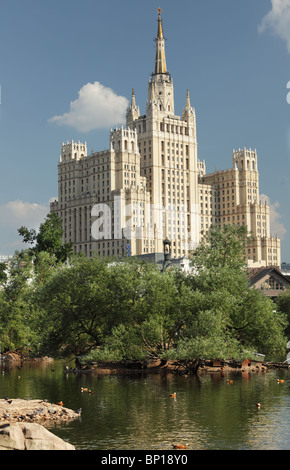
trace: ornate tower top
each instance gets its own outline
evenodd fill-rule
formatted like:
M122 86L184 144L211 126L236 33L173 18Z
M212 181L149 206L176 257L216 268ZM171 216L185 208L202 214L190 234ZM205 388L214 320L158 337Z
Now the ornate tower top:
M87 145L86 143L84 144L79 141L75 142L72 140L62 144L61 156L60 157L60 162L63 162L73 160L79 160L85 157L87 157Z
M132 90L131 105L128 106L126 116L126 126L128 127L132 127L135 120L139 118L140 114L140 111L139 106L136 105L135 95L134 88Z
M165 53L165 40L164 38L162 25L161 14L162 10L159 8L157 9L158 13L158 27L156 40L156 50L155 65L155 69L154 74L166 74L167 72Z
M132 90L131 105L131 107L134 108L136 107L135 95L134 88Z
M147 115L154 111L164 113L164 115L174 115L174 92L173 81L168 71L167 70L165 54L165 41L162 24L161 15L162 10L158 7L158 23L157 36L155 39L156 44L155 67L154 72L153 72L149 81L148 96L146 112Z
M183 110L183 112L182 119L187 121L193 118L193 117L195 113L194 109L191 105L190 101L189 90L187 90L186 106L185 107Z
M164 39L163 34L162 26L161 15L162 10L159 8L157 9L159 17L158 18L158 27L157 38L160 39Z

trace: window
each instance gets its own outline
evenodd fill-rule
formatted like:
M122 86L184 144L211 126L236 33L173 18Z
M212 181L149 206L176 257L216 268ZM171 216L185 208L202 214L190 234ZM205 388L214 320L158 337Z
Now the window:
M277 279L272 276L270 276L269 279L265 280L261 285L261 290L283 290L283 286Z

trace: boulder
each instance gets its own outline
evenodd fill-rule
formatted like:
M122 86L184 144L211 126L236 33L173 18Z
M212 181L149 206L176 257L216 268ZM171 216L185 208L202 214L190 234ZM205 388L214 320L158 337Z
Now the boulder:
M0 426L0 450L75 450L74 446L66 442L46 429L44 426L36 423L5 423Z
M0 426L0 450L25 450L25 438L22 430L20 425L13 425L5 424Z

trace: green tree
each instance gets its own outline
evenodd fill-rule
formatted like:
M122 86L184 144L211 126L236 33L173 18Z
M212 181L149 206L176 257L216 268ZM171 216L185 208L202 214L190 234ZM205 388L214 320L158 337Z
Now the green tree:
M153 263L140 263L131 258L120 261L96 258L92 259L74 259L69 267L61 268L45 285L39 285L35 292L35 303L43 314L43 328L46 332L46 347L51 351L58 351L62 350L64 354L81 354L93 348L102 346L114 353L118 358L122 350L122 357L129 359L152 356L156 357L173 345L176 327L174 317L175 309L175 297L174 280L172 276L161 274L159 268Z
M73 264L69 267L64 266L47 282L37 287L34 294L34 301L41 313L40 324L45 333L42 348L44 352L51 351L52 355L62 352L63 355L78 354L90 349L90 345L98 346L101 342L102 334L103 316L98 314L105 303L105 296L109 294L104 290L102 279L105 275L105 267L103 263L93 263L89 260L81 258L73 260Z
M198 247L192 252L191 257L192 264L199 272L205 270L220 269L224 267L231 267L235 270L247 267L246 266L246 261L245 250L247 238L247 228L244 226L238 226L226 225L222 227L216 226L212 226L210 230L204 235Z
M72 253L72 242L63 244L62 242L63 232L61 219L54 212L48 214L44 222L40 225L38 233L35 229L28 229L24 226L20 227L18 230L19 235L23 237L23 242L34 246L28 250L36 256L36 260L37 262L39 253L46 252L55 256L58 261L64 262Z
M112 335L107 338L108 347L115 350L116 354L122 350L122 357L126 359L132 359L145 360L155 358L163 358L164 354L176 345L177 334L179 329L178 293L176 287L174 273L169 271L162 274L159 268L154 264L139 264L138 270L140 276L138 282L138 294L135 300L135 312L134 319L128 317L124 317L123 321L115 326L112 330Z
M282 312L286 315L288 322L288 326L285 332L289 340L290 336L290 288L288 288L288 289L280 294L277 298L277 306L281 312Z
M135 303L139 296L139 280L140 274L136 263L130 262L119 263L111 260L95 258L91 259L75 257L71 262L71 266L62 268L46 283L35 290L35 302L43 313L43 325L46 329L46 346L49 350L58 351L62 350L64 354L80 354L104 344L104 339L116 325L123 323L127 325L136 322L136 317L139 313Z
M46 219L40 226L38 233L33 229L29 230L25 227L21 227L18 231L24 242L34 246L20 252L16 251L8 266L0 265L0 282L2 286L0 293L0 339L2 350L22 349L28 347L36 353L46 333L45 329L41 331L40 324L44 314L33 301L35 297L35 289L39 286L43 286L54 276L56 271L72 252L71 244L62 244L62 235L61 220L53 213L48 215Z
M186 367L191 366L193 370L198 368L202 359L212 359L216 358L225 359L241 359L250 355L255 351L270 355L277 354L285 348L285 341L284 332L286 325L285 316L275 311L275 307L272 301L263 296L263 294L249 287L245 262L245 250L246 232L243 227L226 226L222 228L213 227L192 256L193 274L186 277L181 284L183 292L180 297L183 307L184 324L181 338L175 351L170 354L185 360Z
M141 304L146 314L144 320L140 325L140 333L146 348L148 354L152 357L163 357L165 352L176 346L177 334L180 327L180 304L179 295L175 281L175 276L174 271L169 271L162 273L157 268L154 273L150 273L150 278L144 279L145 283L144 293L141 299Z
M73 255L70 266L59 265L54 256L42 251L35 274L30 302L35 321L34 331L41 339L43 352L70 354L83 354L97 347L99 356L103 352L106 357L146 360L152 358L173 359L184 365L187 371L196 372L202 360L215 358L226 359L243 359L255 351L270 355L284 351L286 342L284 332L287 323L284 315L275 309L273 302L254 289L249 288L245 259L245 229L237 227L219 229L214 227L192 256L192 274L186 274L174 269L162 273L154 263L141 263L132 258L121 260L78 257Z
M30 255L26 252L16 253L9 264L9 274L5 283L0 292L0 341L2 351L28 348L31 350L36 350L39 342L39 338L34 330L35 314L34 307L31 301L33 291L32 282L34 269Z
M7 272L8 270L8 264L5 263L5 262L1 262L3 263L0 263L0 284L5 284L8 278Z

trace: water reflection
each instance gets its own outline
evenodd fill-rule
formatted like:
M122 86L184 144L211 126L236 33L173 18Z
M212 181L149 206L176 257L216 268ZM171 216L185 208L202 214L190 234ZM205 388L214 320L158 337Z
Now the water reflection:
M136 450L161 450L172 449L172 444L189 444L189 449L195 450L224 449L290 449L290 439L289 423L290 415L290 400L289 396L290 374L287 370L272 370L265 373L252 371L231 376L215 373L191 378L177 377L172 375L132 376L121 377L111 376L76 375L64 372L64 364L57 362L32 363L2 368L0 379L0 397L43 399L55 403L61 399L65 406L74 410L82 408L81 419L67 423L51 423L47 426L57 435L76 446L77 449ZM285 383L277 384L277 378L283 376ZM81 391L81 387L92 390L92 394L87 391ZM176 398L169 397L172 392L176 392ZM261 403L260 409L255 405Z

